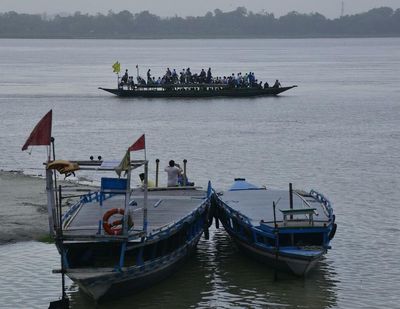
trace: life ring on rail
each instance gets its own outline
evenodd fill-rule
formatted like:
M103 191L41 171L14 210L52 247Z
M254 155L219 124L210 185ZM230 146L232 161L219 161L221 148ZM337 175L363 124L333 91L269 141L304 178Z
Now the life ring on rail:
M103 227L106 233L110 235L121 235L123 227L122 229L123 218L114 221L110 223L108 222L110 218L114 215L118 214L123 216L124 214L124 209L120 208L114 208L109 210L104 214L103 219ZM128 216L128 226L130 229L133 225L133 222L130 216Z

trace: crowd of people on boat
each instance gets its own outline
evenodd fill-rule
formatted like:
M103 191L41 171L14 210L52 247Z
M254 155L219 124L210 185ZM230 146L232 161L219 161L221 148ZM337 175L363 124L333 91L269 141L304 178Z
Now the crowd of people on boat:
M213 76L210 67L206 72L203 68L199 73L192 73L190 68L182 69L179 73L174 69L167 68L166 73L162 76L156 77L152 75L151 69L147 69L146 80L139 75L137 77L137 83L134 82L133 76L129 76L128 70L126 69L125 73L121 78L119 85L121 87L126 86L130 89L134 89L135 85L144 86L184 85L190 85L190 86L203 84L214 85L222 85L234 88L268 88L271 86L266 82L258 81L254 72L247 72L243 74L240 72L236 74L234 73L227 76ZM277 88L281 87L279 80L276 80L272 87Z

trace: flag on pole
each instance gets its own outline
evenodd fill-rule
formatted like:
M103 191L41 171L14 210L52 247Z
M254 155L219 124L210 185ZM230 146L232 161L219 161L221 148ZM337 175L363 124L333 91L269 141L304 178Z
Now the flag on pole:
M27 150L28 146L35 145L50 145L51 141L52 118L52 110L50 110L37 124L26 141L22 148L22 151Z
M112 65L113 71L115 73L119 73L120 71L120 64L118 61L116 62Z
M135 151L145 149L145 135L144 133L141 137L128 148L128 151Z
M129 169L130 163L130 154L129 150L128 150L120 163L115 169L119 177L121 176L122 171L127 171Z

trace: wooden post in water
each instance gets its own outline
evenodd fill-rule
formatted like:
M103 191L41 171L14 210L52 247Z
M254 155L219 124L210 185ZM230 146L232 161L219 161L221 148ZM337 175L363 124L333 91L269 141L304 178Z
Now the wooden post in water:
M160 160L158 159L156 159L156 174L155 183L155 187L158 187L158 182L159 168L159 164Z
M187 161L185 158L183 161L184 166L184 170L183 185L186 186L187 184L187 172L186 174L187 168Z

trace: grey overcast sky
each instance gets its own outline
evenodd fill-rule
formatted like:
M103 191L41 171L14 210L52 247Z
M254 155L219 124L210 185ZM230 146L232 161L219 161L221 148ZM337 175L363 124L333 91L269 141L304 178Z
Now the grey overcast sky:
M176 14L179 16L202 16L208 11L212 11L217 8L226 11L234 10L239 6L244 6L249 10L255 12L259 12L263 10L274 13L277 17L292 11L297 11L301 13L319 12L329 18L334 18L340 16L342 0L236 0L175 0L171 1L165 0L143 0L139 1L131 0L0 0L0 12L15 11L19 13L46 13L50 14L63 13L72 13L78 11L82 13L106 13L110 10L117 12L124 10L128 10L135 13L145 10L160 16L173 16ZM400 0L343 0L345 14L353 14L367 11L377 7L388 6L394 9L400 8Z

